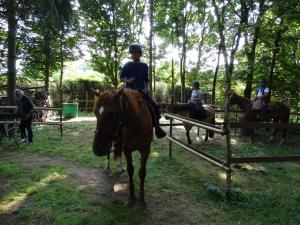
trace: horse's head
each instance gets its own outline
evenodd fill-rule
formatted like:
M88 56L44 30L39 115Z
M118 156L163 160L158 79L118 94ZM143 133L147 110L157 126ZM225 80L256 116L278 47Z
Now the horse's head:
M107 154L110 150L112 146L112 141L117 137L119 127L121 114L120 107L120 97L123 91L121 90L115 93L114 92L94 93L98 95L98 98L94 106L94 112L97 119L97 123L94 137L93 146L93 152L98 156L102 156Z
M238 100L237 96L238 97L236 93L234 92L230 92L229 95L230 96L229 99L229 103L230 105L234 105L237 104L237 98Z

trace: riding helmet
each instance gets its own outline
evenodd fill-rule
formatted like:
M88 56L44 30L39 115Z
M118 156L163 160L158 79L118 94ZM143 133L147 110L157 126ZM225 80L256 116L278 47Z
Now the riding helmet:
M142 54L142 49L140 45L138 44L131 44L129 47L129 53L137 52L141 54Z
M198 88L200 87L200 83L197 81L193 81L193 87Z

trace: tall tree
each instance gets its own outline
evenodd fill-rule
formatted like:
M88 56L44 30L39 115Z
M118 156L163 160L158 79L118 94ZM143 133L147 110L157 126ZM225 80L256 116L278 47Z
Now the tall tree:
M121 64L121 60L128 55L127 50L129 45L133 42L138 42L139 35L142 31L142 25L145 5L144 1L138 0L130 0L126 1L116 0L112 1L106 0L100 2L95 0L79 0L80 4L81 14L85 21L84 27L86 38L92 58L91 63L92 68L105 76L105 80L117 87L119 82L119 68Z
M154 0L149 0L149 20L150 24L149 39L149 74L150 94L153 95L153 90L152 86L153 86L152 82L153 78L153 23L154 5Z
M231 156L231 142L230 131L229 118L230 114L229 103L229 99L231 88L231 79L234 67L234 57L239 45L242 29L247 18L246 13L246 0L240 0L240 5L232 5L232 1L226 2L222 0L220 4L216 4L216 0L212 0L212 4L214 9L218 26L218 31L220 38L220 46L224 57L225 65L225 76L226 98L226 105L225 109L224 118L225 129L227 133L226 135L227 147L227 158L229 159ZM225 38L225 26L227 22L231 23L230 19L233 19L233 21L240 21L236 25L236 30L231 31L232 39L231 43L228 43L228 38L230 41L229 35ZM226 10L230 9L234 12L238 6L240 10L233 17L225 16ZM227 183L228 187L227 191L231 189L231 167L227 172ZM230 53L228 56L226 44L231 46ZM228 198L232 195L230 190L227 194ZM236 19L239 18L239 20Z
M16 46L17 42L16 38L17 32L17 16L16 18L17 10L17 1L15 0L7 0L6 3L6 10L8 26L8 44L7 49L8 47L7 60L7 84L8 104L10 105L14 105L15 103L14 93L13 93L16 86Z
M265 0L258 0L258 9L255 8L255 4L252 2L249 3L252 4L245 8L245 14L247 15L248 19L245 23L244 35L245 41L245 51L247 58L247 71L246 86L244 90L244 95L245 97L250 99L251 97L252 86L254 71L255 62L256 54L256 49L260 33L261 27L261 21L263 16L267 9L266 5L265 4ZM251 8L252 10L251 14L252 16L250 18L249 11ZM255 11L258 11L258 15L256 15ZM256 21L254 22L249 22L251 21Z

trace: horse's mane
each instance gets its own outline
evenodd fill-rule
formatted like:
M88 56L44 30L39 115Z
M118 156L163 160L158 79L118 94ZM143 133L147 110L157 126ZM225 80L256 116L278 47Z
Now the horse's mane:
M138 100L139 99L141 98L141 93L139 91L126 88L124 89L122 89L123 93L126 97L129 103L132 108L132 109L135 113L139 113L141 110Z
M233 93L236 97L242 100L249 102L251 102L251 100L243 96L239 95L235 93Z
M132 110L136 113L139 113L141 110L138 99L139 100L141 98L141 94L139 91L126 88L123 89L114 91L107 91L99 94L93 108L93 112L96 112L100 105L102 105L108 98L110 96L113 94L123 94L126 98L128 101L129 105L130 105Z
M101 93L99 93L99 94L97 98L97 99L94 104L93 111L95 113L97 109L97 107L98 109L100 105L103 104L103 103L112 92L108 91Z

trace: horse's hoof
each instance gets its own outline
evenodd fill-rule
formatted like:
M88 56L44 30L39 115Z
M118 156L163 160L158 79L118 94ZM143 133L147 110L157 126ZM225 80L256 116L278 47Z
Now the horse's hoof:
M268 140L268 141L272 141L274 138L274 136L271 136Z
M106 175L110 175L111 174L111 170L109 168L105 168L107 169L103 169L105 170L103 171Z
M139 201L137 206L142 209L143 209L147 208L147 206L145 202L146 201Z
M122 167L121 171L122 173L126 171L126 168L124 167Z

